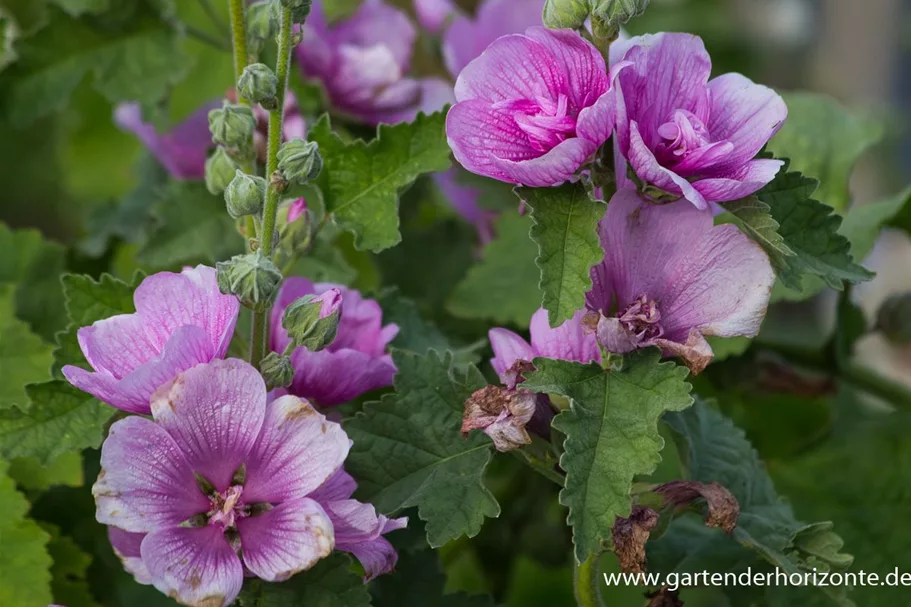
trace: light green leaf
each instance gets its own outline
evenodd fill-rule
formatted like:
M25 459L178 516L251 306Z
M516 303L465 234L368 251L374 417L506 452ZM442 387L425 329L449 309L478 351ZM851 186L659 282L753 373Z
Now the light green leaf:
M139 252L137 257L141 263L153 269L176 269L183 265L202 262L210 264L242 252L243 242L231 217L227 214L223 196L212 196L201 182L172 182L168 187L164 188L153 210L159 225Z
M739 220L738 224L744 232L761 245L768 255L776 271L780 272L787 269L787 263L782 257L791 257L796 254L788 247L783 238L778 231L781 225L771 216L771 207L754 196L722 204L722 206Z
M566 485L560 494L560 503L570 508L568 522L572 525L576 559L581 563L611 540L611 531L616 517L628 517L631 510L630 493L634 476L652 473L660 461L660 453L664 443L658 432L657 423L663 412L683 410L692 404L691 387L685 380L689 371L670 362L660 363L660 353L652 348L636 352L624 358L621 369L604 369L599 365L538 358L533 361L537 370L527 376L523 386L536 392L561 395L571 399L571 407L554 418L553 427L566 434L560 465L567 472Z
M264 583L257 579L245 587L237 602L239 607L288 607L294 605L313 607L370 607L370 595L360 576L351 570L351 559L346 555L337 553L321 560L312 568L296 575L286 582L280 583Z
M848 184L854 165L863 152L880 140L883 132L882 125L848 110L829 96L806 92L796 92L784 94L788 107L788 118L778 133L767 146L777 158L791 158L792 169L814 177L821 182L817 196L823 202L839 211L845 209L851 200Z
M487 319L503 324L512 324L522 327L528 326L531 317L541 304L541 296L538 284L541 272L535 263L536 246L529 236L531 225L529 218L512 213L507 213L498 218L495 229L496 237L485 247L482 260L473 266L451 295L445 307L454 315L462 318Z
M25 516L31 507L25 497L16 491L13 481L6 474L8 464L0 459L0 556L0 606L45 606L52 602L50 586L51 578L50 569L52 562L46 548L50 537L32 520Z
M0 87L3 111L17 126L25 126L37 119L65 107L76 86L91 72L95 88L111 102L138 101L151 105L162 99L187 73L192 59L184 54L181 43L182 33L161 20L157 7L144 1L129 17L115 26L98 24L88 19L73 20L61 12L52 11L50 24L37 36L20 41L16 48L20 59L4 72Z
M416 505L421 519L427 522L427 537L432 547L439 547L449 540L465 535L472 537L478 533L485 517L497 517L500 511L497 501L482 482L484 471L491 458L491 442L483 435L476 432L464 440L460 432L464 402L472 393L487 384L476 368L453 369L453 356L448 353L442 358L435 351L423 356L394 350L393 358L398 370L395 382L396 393L383 396L382 402L368 404L364 411L344 426L354 443L345 468L359 481L359 497L374 504L380 512L389 514Z
M396 245L402 240L399 231L398 200L400 191L410 185L422 174L443 171L450 167L450 153L445 134L445 112L439 112L429 115L419 114L415 122L378 126L376 139L368 143L361 140L346 143L331 130L328 118L324 116L311 130L309 139L319 144L324 166L318 182L322 190L327 211L339 226L354 233L356 249L377 252Z
M49 2L58 6L71 16L76 17L86 13L102 13L110 8L110 0L49 0Z
M42 465L46 465L64 453L89 447L96 448L101 444L105 425L116 411L60 379L50 382L28 386L27 390L31 405L26 413L15 410L0 411L0 455L8 459L20 457L36 457Z
M855 259L863 260L872 250L882 228L889 226L900 227L911 235L911 224L905 226L901 225L900 221L904 214L911 212L911 186L904 190L883 200L861 205L852 206L845 215L844 220L839 231L852 243L852 254Z
M14 316L13 295L13 287L8 285L0 285L0 410L15 407L24 410L29 406L25 389L25 385L50 380L50 366L53 361L53 348L31 332L26 324L20 321Z
M9 474L19 486L25 489L39 491L44 491L54 486L81 487L84 483L83 463L81 452L70 452L59 456L47 466L43 466L36 458L30 457L13 459L10 463Z
M590 269L604 258L597 226L605 214L606 204L591 198L582 183L568 184L555 188L516 189L516 194L531 206L533 225L529 234L538 247L537 265L541 271L540 287L543 292L543 307L548 310L549 323L553 327L558 326L573 316L575 312L584 306L585 295L592 287Z

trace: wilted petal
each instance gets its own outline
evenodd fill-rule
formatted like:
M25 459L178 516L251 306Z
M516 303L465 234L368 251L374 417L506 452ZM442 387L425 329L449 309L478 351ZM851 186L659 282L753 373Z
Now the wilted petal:
M256 441L263 423L266 406L266 386L258 371L243 360L228 359L197 366L184 372L160 388L152 398L152 413L156 422L168 432L182 451L193 471L200 474L221 492L230 486L232 477L245 460Z
M350 441L338 423L330 422L307 402L295 396L283 396L269 404L261 432L247 460L247 479L244 489L244 500L248 503L266 502L275 503L306 497L339 470L349 451Z
M621 324L618 318L601 315L598 321L597 328L597 341L605 347L609 352L617 354L624 354L637 349L642 346L642 340L637 339L635 335Z
M97 506L96 518L100 523L116 526L126 531L137 533L150 532L164 525L176 526L193 516L208 510L209 502L197 487L192 470L175 442L163 428L151 421L140 417L129 417L113 424L101 452L101 472L92 490Z
M199 528L171 528L159 530L149 534L143 541L141 547L142 557L152 576L156 588L164 594L175 597L181 604L193 607L224 607L230 604L240 592L244 577L241 562L234 550L230 545L220 527L211 525Z
M114 551L123 564L125 570L134 576L135 580L141 584L147 585L152 583L151 575L142 560L140 550L141 542L146 537L146 533L131 533L114 526L107 526L108 537Z
M586 363L600 360L600 353L595 335L591 332L586 330L582 323L584 310L577 311L572 318L555 328L550 327L547 311L542 308L533 315L530 324L531 344L536 356Z
M494 355L490 362L502 381L507 382L506 373L517 361L522 360L530 361L535 357L535 353L530 344L514 332L500 328L489 329L488 336Z
M381 536L386 533L407 527L408 518L389 519L382 515L377 515L374 506L353 500L331 501L325 507L334 525L336 549L352 553L361 563L365 570L365 582L393 570L397 561L397 553L390 543Z
M698 329L692 329L683 343L664 339L655 340L655 345L662 349L668 355L681 357L694 375L703 371L713 358L713 352L710 346Z
M296 573L310 568L319 560L329 555L334 547L333 525L323 508L315 500L303 498L283 502L267 511L238 521L238 529L241 539L243 562L250 571L258 577L269 582L278 582L286 580Z
M518 390L496 386L487 386L475 392L466 400L461 429L463 436L467 436L471 430L480 429L492 440L496 449L502 452L510 451L531 443L531 439L526 429L537 408L536 395L528 390Z

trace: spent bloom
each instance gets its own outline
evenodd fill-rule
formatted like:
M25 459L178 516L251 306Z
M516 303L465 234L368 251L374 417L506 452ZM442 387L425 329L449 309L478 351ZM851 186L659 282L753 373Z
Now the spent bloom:
M113 316L78 330L78 340L81 350L94 372L70 365L63 367L62 372L70 383L118 409L146 415L150 412L150 398L155 390L181 372L198 364L224 357L234 332L239 306L237 299L221 293L217 285L215 268L201 266L185 269L181 273L161 272L145 278L134 292L135 313Z
M354 14L341 22L329 24L319 2L314 2L311 13L303 27L304 41L296 50L296 55L305 76L321 81L333 107L342 113L362 122L374 125L381 123L393 124L411 119L420 111L435 111L452 99L451 87L442 80L430 78L421 80L407 77L417 32L405 13L379 0L364 0Z
M271 346L274 351L283 352L291 340L281 324L285 308L304 295L320 295L336 288L342 299L340 320L335 338L325 349L313 352L304 347L297 347L290 356L295 370L294 381L287 391L325 407L345 403L367 392L391 385L396 370L386 346L399 333L396 324L382 325L382 310L376 301L363 298L359 292L340 285L321 283L315 284L305 278L293 277L285 280L271 313Z
M456 103L447 116L447 136L456 159L469 171L510 183L538 187L553 186L569 180L586 161L611 135L615 118L615 97L603 58L597 49L574 31L531 27L524 33L500 37L460 73L455 88Z
M611 61L630 64L617 75L617 113L618 177L623 179L627 172L623 158L654 198L683 197L702 210L710 204L738 199L755 192L771 181L782 165L782 161L754 158L787 118L787 108L781 97L771 89L754 83L740 74L730 73L710 79L711 61L700 38L689 34L661 33L616 42L611 48Z
M685 200L663 205L655 205L642 200L634 189L622 189L615 194L600 225L601 243L605 253L604 261L592 270L593 289L587 294L587 307L597 314L597 341L610 352L621 354L643 347L656 346L669 355L680 355L694 372L700 372L711 360L713 353L704 336L756 336L764 317L775 276L765 251L731 224L714 226L711 213L704 213Z
M370 575L390 570L396 556L381 535L405 524L405 520L390 521L376 514L373 507L348 499L353 488L340 471L351 444L344 431L300 398L286 395L267 403L266 386L257 371L245 361L230 359L195 366L161 387L152 398L152 420L133 416L114 423L101 452L102 470L93 488L99 522L108 525L111 544L140 583L149 583L187 606L221 607L230 604L239 593L246 572L267 581L281 581L307 569L336 548L349 550L364 561Z

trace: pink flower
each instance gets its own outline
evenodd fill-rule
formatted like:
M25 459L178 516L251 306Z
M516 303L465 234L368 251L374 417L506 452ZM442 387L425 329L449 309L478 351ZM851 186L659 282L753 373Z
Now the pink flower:
M617 92L617 142L622 158L618 158L618 177L624 178L626 171L625 159L641 181L672 196L685 198L701 210L707 208L708 203L735 200L756 192L771 181L782 165L782 161L754 157L778 130L788 115L784 100L772 90L735 73L725 74L710 80L711 61L700 38L689 34L662 33L619 41L611 47L611 61L622 60L632 65L619 74Z
M423 28L433 33L439 33L442 29L448 19L457 12L457 8L452 0L414 0L413 5L420 24Z
M323 485L340 471L351 444L340 425L328 421L307 402L293 396L284 396L267 404L266 386L257 371L245 361L232 359L197 365L157 390L151 405L153 420L132 416L114 424L102 449L102 470L93 488L99 522L111 526L110 538L117 552L139 582L147 582L186 605L228 606L240 591L245 571L267 581L281 581L311 567L352 536L371 546L384 542L380 535L407 522L376 517L372 507L349 500L340 505Z
M134 293L135 313L115 316L78 330L78 340L83 353L95 372L69 365L61 370L70 383L115 407L133 413L146 414L150 413L150 397L156 389L182 371L225 355L234 331L239 305L235 297L219 293L214 268L201 265L179 273L162 272L145 278Z
M597 333L599 343L609 351L621 354L643 347L658 346L668 355L680 355L694 372L700 372L711 360L713 353L704 336L756 336L764 317L775 277L767 256L761 247L730 224L714 226L711 213L703 213L684 200L664 205L655 205L641 200L634 189L621 189L611 200L600 228L605 257L601 264L592 269L593 289L587 294L587 308L599 314Z
M499 38L461 72L455 87L456 104L447 115L447 136L456 158L467 170L506 182L536 187L553 186L571 179L587 160L611 135L615 118L615 98L603 59L595 47L571 30L552 30L533 26L523 35L510 35Z
M583 311L579 311L571 318L556 328L550 328L546 310L540 308L532 317L530 325L531 344L515 333L506 329L498 328L491 329L488 335L494 354L491 364L500 377L502 382L511 388L515 388L517 363L530 362L536 357L544 357L586 363L593 361L600 361L600 352L594 334L582 325Z
M386 349L388 344L398 332L398 327L393 324L382 326L382 311L376 301L363 298L359 292L340 285L321 283L315 284L305 278L293 277L285 281L278 295L271 317L271 346L274 351L283 352L290 340L281 325L284 309L303 295L320 294L337 289L342 298L341 308L342 312L335 340L322 351L312 352L302 347L295 349L291 356L295 372L293 384L287 389L291 393L313 401L321 406L331 406L345 403L367 392L391 385L396 369Z

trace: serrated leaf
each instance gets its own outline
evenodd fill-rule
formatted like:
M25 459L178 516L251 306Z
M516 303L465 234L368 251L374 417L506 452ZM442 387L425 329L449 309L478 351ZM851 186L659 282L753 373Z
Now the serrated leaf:
M182 265L202 262L212 264L217 260L226 259L243 251L243 242L225 208L224 197L211 195L201 182L174 182L162 189L153 211L159 225L137 255L139 262L153 269L175 269Z
M874 274L854 263L850 250L850 242L838 232L842 220L840 216L833 214L833 209L811 198L818 185L816 180L804 176L798 172L788 172L785 166L774 180L757 193L757 199L769 205L772 218L780 224L779 233L795 255L779 258L778 276L785 286L798 290L802 290L802 279L807 275L819 277L831 287L839 290L844 289L844 282L857 283L871 280Z
M326 210L339 226L354 233L356 249L377 252L400 243L398 207L399 193L424 173L444 171L450 167L450 151L446 140L444 111L429 115L419 114L414 122L378 126L376 139L368 143L361 140L346 143L332 131L327 117L323 117L310 131L309 140L318 142L324 163L318 182L323 192Z
M471 537L478 533L485 517L497 517L501 511L497 501L483 483L484 471L491 458L490 441L480 433L474 433L464 440L460 432L464 402L473 392L487 384L476 368L453 369L453 355L431 352L424 356L393 350L393 359L399 371L395 379L396 393L384 396L381 402L368 404L363 412L344 425L354 443L345 467L359 481L359 497L374 504L380 512L388 514L416 506L421 519L427 522L427 535L430 546L437 547L463 535Z
M70 322L66 330L57 335L58 346L54 353L54 368L56 373L65 365L75 365L91 370L83 355L78 343L77 334L79 328L92 325L94 322L120 314L134 313L133 293L144 275L138 272L133 278L132 284L128 284L107 274L103 274L98 281L88 276L69 274L62 277L66 311Z
M138 101L151 105L162 99L188 72L192 60L183 51L180 42L183 36L178 28L172 28L159 16L159 8L145 1L116 27L87 18L73 20L60 11L51 11L50 24L37 36L20 41L16 48L20 59L4 72L2 80L2 108L13 124L22 127L65 106L77 85L91 72L95 88L111 102Z
M522 327L528 326L531 317L541 304L541 295L538 285L541 274L535 262L536 246L529 236L531 226L530 219L513 213L506 213L498 219L495 226L496 237L484 248L482 260L473 266L463 280L458 284L448 300L446 307L453 315L463 318L488 319L501 324L511 324Z
M599 365L538 358L533 361L537 370L527 376L523 386L536 392L561 395L571 399L571 407L554 418L553 427L566 434L560 465L567 472L565 488L560 492L560 503L570 508L568 523L572 525L576 559L581 563L609 542L615 517L628 517L631 511L630 493L634 476L653 472L659 462L664 442L658 432L657 423L663 412L683 410L692 404L691 387L685 380L689 371L670 362L660 363L660 353L655 349L636 351L624 358L621 369L604 369Z
M48 550L53 560L51 588L55 603L69 607L99 607L93 596L86 579L88 568L92 561L91 557L80 548L72 538L62 534L59 528L48 524L42 524L44 528L51 533L51 540L48 546Z
M8 459L20 457L36 457L41 464L46 465L62 454L90 447L95 449L102 443L104 426L117 410L108 406L61 380L27 386L27 391L32 406L25 412L14 410L0 411L0 455Z
M81 487L84 483L83 460L80 452L71 452L61 455L45 467L36 458L30 457L13 459L10 463L9 474L19 486L27 490L44 491L54 486Z
M796 254L789 248L778 231L780 227L779 223L771 216L771 207L754 196L722 204L722 206L736 217L742 230L762 246L769 256L771 262L778 272L785 270L788 264L781 257L790 257Z
M31 332L27 325L14 316L13 287L9 285L0 285L0 410L16 407L24 411L28 406L28 399L25 389L25 385L50 380L50 366L53 361L53 347L45 343L36 335Z
M50 569L52 562L46 548L50 537L32 520L25 516L31 507L25 497L16 491L12 479L6 475L8 464L0 459L0 556L0 606L43 606L52 602Z
M848 184L854 165L863 152L880 140L883 132L882 125L848 110L828 95L805 92L792 92L783 95L788 106L788 118L780 130L767 146L779 158L790 158L794 170L819 179L821 183L817 196L823 202L839 211L845 209L851 200Z
M400 553L395 571L376 579L371 585L371 593L373 597L373 607L426 607L430 604L434 607L492 607L495 603L487 596L469 596L463 593L445 594L446 577L441 569L438 554L426 549L422 551Z
M293 605L312 607L369 607L371 603L369 593L360 576L351 570L351 559L347 555L337 553L321 560L312 568L296 575L286 582L278 583L265 583L255 580L247 584L237 601L238 607L287 607Z
M530 232L531 239L539 246L536 264L541 270L540 288L543 292L543 307L548 310L548 320L552 327L558 326L571 317L584 306L585 295L592 287L590 269L603 259L604 253L601 248L598 225L606 210L605 203L590 198L583 184L575 183L553 188L516 188L516 195L527 202L532 209L531 217L534 223Z

